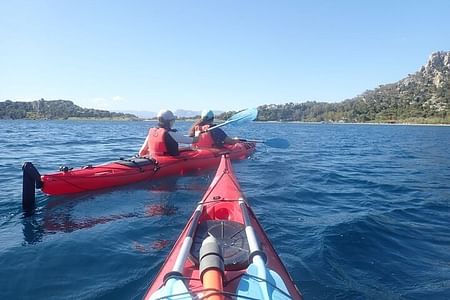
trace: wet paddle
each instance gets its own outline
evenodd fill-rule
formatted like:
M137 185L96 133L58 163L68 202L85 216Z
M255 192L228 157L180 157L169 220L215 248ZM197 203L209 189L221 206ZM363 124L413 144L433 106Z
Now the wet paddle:
M272 138L270 139L263 140L259 140L247 139L241 141L244 141L258 143L262 143L270 147L284 149L286 149L290 147L290 144L288 140L281 138Z
M189 227L188 232L182 243L180 250L169 276L166 280L164 285L156 292L150 297L150 300L163 299L193 299L190 295L188 288L184 282L182 273L186 259L187 260L189 252L193 242L194 233L195 233L197 225L203 209L203 201L197 207L194 213Z
M240 205L244 221L245 231L249 245L250 255L252 261L245 273L241 278L238 287L238 296L254 299L262 299L267 300L274 299L278 299L282 300L287 299L292 299L286 286L283 280L279 274L265 265L265 255L259 245L260 241L258 240L253 227L251 223L247 207L243 199L240 199Z
M235 125L253 121L257 118L258 113L257 108L250 108L245 110L244 110L234 115L226 121L220 124L214 126L207 129L207 131L210 131L216 128L231 124L235 124Z

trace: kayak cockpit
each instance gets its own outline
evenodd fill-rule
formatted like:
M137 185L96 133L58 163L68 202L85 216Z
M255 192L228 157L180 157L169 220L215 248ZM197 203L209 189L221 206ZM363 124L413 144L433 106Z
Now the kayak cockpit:
M249 247L245 232L245 228L243 224L234 221L218 220L208 220L199 224L194 239L192 247L190 251L190 259L195 265L199 265L199 252L203 241L209 236L213 236L217 241L222 250L225 270L241 270L247 268L249 264Z
M141 157L132 157L128 159L122 159L115 161L115 163L126 166L131 167L141 167L149 165L158 165L158 163L155 159L151 158Z

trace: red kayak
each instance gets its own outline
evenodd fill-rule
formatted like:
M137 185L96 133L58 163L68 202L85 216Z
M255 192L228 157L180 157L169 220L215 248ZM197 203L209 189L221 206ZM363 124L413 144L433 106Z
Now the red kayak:
M64 168L59 172L37 176L35 174L39 174L31 163L24 164L24 182L26 177L36 177L36 187L41 188L45 194L56 195L84 192L123 185L149 179L157 179L169 176L180 175L218 167L222 153L228 153L232 159L241 160L246 158L255 151L255 143L241 142L233 145L228 145L224 148L205 148L193 150L181 150L179 156L160 156L152 158L134 158L116 161L98 166L87 166L75 169Z
M160 270L154 279L144 298L153 300L162 299L303 299L301 295L248 204L233 173L229 155L224 155L212 183L179 237Z

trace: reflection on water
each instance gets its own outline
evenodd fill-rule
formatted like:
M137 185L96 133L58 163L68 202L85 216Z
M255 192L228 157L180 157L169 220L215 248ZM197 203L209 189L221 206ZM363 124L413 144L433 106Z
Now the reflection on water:
M448 148L450 127L256 123L232 131L227 127L228 135L256 138L287 137L291 143L290 149L263 149L261 144L251 160L235 164L238 180L251 205L290 273L307 299L449 299L449 260L448 207L450 174ZM183 177L176 183L157 181L65 197L48 197L38 193L35 215L21 215L20 200L22 179L20 169L23 161L33 161L42 173L54 171L63 163L73 166L100 163L128 156L140 147L149 127L147 122L0 121L0 157L0 299L49 299L66 299L68 294L73 299L140 299L149 283L164 261L175 238L180 234L213 176ZM27 139L36 142L23 144L23 132L27 132ZM190 124L179 122L180 130L189 128Z
M160 215L170 216L175 214L178 208L171 204L165 203L161 203L159 204L154 204L147 207L146 208L145 214L148 216L156 216Z
M25 216L22 218L23 228L24 243L27 244L34 244L42 241L44 234L45 234L44 229L42 225L42 219L39 215L35 214L30 216Z
M198 191L203 192L206 186L199 183L177 185L178 178L169 178L155 182L142 182L119 188L116 192L112 189L90 193L85 193L76 195L52 197L47 195L39 207L32 213L24 213L22 218L24 242L26 244L34 244L42 241L46 235L61 233L70 233L79 230L92 228L100 224L106 224L114 221L132 218L144 218L162 216L173 216L177 214L178 207L172 203L173 191L178 190ZM150 201L157 201L157 203L142 203L142 211L122 212L113 212L125 209L120 202L115 203L109 201L109 194L113 193L128 193L130 190L135 191L140 189L143 193L144 197L150 198ZM137 241L134 247L136 250L145 252L149 248L157 250L165 248L170 242L169 240L159 239L147 246L140 245ZM103 210L99 210L98 206L104 205L100 196L104 195L104 199L108 201L107 208ZM106 214L109 210L113 211L109 214ZM99 211L102 215L98 215Z

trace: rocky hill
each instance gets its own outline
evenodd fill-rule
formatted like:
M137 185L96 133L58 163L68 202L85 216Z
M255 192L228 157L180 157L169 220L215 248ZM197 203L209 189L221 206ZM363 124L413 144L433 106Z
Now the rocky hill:
M139 119L135 115L131 114L110 112L103 110L90 109L82 108L76 105L72 101L64 100L48 100L41 99L41 100L29 102L16 102L8 100L0 103L0 119L112 119L135 120Z
M381 85L377 88L367 91L356 97L337 103L318 102L290 103L279 105L265 105L258 107L259 113L258 120L267 121L309 121L342 122L378 122L401 123L443 123L450 124L450 51L439 51L431 54L426 64L418 71L395 83ZM138 119L135 115L127 113L118 113L100 110L82 108L67 100L55 100L47 101L42 99L34 102L15 102L8 100L0 103L0 119L62 119L79 118L112 119ZM234 113L232 111L218 115L218 119L225 119Z
M399 122L426 123L450 123L450 52L441 51L431 54L427 63L414 74L410 74L405 78L395 83L382 85L375 89L367 91L356 97L339 103L309 102L296 104L292 103L281 105L264 105L260 107L259 119L264 120L315 121L375 122L386 122L395 123Z
M436 52L431 55L427 63L417 72L395 83L391 84L383 85L376 89L368 91L357 97L351 100L357 104L359 109L359 118L363 120L374 120L378 119L387 120L396 120L420 118L432 118L449 117L450 101L450 52Z

